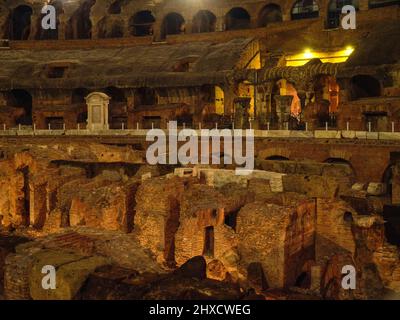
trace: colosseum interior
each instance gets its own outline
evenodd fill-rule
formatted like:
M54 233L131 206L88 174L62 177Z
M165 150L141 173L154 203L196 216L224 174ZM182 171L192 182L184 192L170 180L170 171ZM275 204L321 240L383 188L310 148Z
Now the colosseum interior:
M95 300L145 299L310 300L400 299L400 0L48 0L0 0L0 300ZM152 129L165 131L173 120L179 132L188 131L200 134L207 129L254 133L254 170L246 175L237 175L224 141L217 151L223 154L210 164L199 162L150 164L146 155L151 143L146 135ZM56 9L55 29L44 29L42 8L46 3ZM57 288L43 287L43 267L51 265L57 270ZM355 7L356 28L346 29L343 25L345 4ZM344 268L354 269L356 287L343 286ZM213 150L207 147L206 159L213 158Z

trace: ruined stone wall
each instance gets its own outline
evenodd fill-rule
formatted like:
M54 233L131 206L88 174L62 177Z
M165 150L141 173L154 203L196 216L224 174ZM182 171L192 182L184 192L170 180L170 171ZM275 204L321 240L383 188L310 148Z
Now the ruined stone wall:
M345 202L337 199L317 199L316 206L317 210L316 233L316 260L319 262L323 262L323 260L337 253L340 253L354 255L356 246L351 227L352 228L353 219L357 217L358 213Z
M272 288L289 286L293 285L307 261L314 258L314 253L315 213L309 205L294 207L265 203L255 202L247 205L239 212L237 224L238 242L239 240L238 249L241 260L241 264L245 267L252 262L260 262L264 270L268 284Z

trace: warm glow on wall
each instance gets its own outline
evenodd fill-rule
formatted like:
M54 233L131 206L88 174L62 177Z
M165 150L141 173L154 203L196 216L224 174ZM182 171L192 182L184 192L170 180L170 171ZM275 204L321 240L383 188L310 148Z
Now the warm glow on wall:
M316 58L320 59L324 63L338 63L345 62L355 49L349 46L344 49L336 51L325 52L319 51L314 51L311 49L306 49L302 52L298 54L290 55L286 56L286 66L300 66L304 65L312 59Z

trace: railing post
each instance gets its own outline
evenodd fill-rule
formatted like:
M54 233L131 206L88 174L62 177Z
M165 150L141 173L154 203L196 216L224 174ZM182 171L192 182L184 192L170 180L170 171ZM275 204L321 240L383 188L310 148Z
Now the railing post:
M308 131L308 122L305 122L305 131Z
M328 131L328 122L325 122L325 131Z
M18 127L18 131L21 131L21 124L19 124Z
M137 121L136 125L136 129L139 130L139 123Z
M80 124L78 122L77 127L78 132L80 129Z
M6 124L4 122L3 127L4 132L6 129Z
M67 130L66 129L66 126L64 122L63 124L63 131Z
M368 122L368 132L371 132L371 122Z
M270 122L267 122L267 131L271 130L270 129Z
M346 130L349 131L349 122L346 122Z
M394 122L391 123L392 129L392 133L396 132L395 131Z

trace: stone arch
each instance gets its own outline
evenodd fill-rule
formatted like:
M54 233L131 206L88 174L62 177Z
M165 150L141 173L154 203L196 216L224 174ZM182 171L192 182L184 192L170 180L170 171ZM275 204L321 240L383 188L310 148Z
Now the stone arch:
M291 10L291 19L294 20L317 18L319 15L319 8L318 4L316 0L297 0L294 4Z
M259 12L257 24L258 27L264 27L271 23L280 22L282 21L282 11L280 6L276 4L272 3L270 3L262 8L260 12Z
M32 17L33 11L32 7L24 4L16 7L12 10L11 19L11 31L10 38L13 40L25 40L29 39L31 30Z
M225 16L225 26L226 30L232 30L247 29L251 27L251 19L250 15L247 10L241 7L233 7Z
M326 26L329 29L338 28L340 25L340 19L342 14L342 10L343 6L347 5L351 5L354 6L357 11L359 10L359 0L331 0L329 3L328 8Z
M356 177L356 172L352 164L349 160L337 157L330 157L323 161L324 163L333 164L340 164L348 166L349 169L351 170L353 178L354 177Z
M201 10L193 17L192 26L192 33L198 33L215 32L217 19L215 15L210 11L206 10Z
M185 20L181 14L175 12L171 12L166 15L163 20L161 28L161 38L164 39L169 35L173 35L178 34L185 33Z
M262 159L266 159L270 157L280 157L285 158L289 160L290 158L290 150L285 148L266 148L268 149L261 150L258 155L258 158Z
M66 27L66 39L90 39L92 36L92 30L91 11L92 7L96 4L96 0L85 0L80 6L74 13L68 21Z
M154 16L150 10L142 10L144 11L139 11L134 14L130 19L129 25L130 29L130 34L134 36L145 36L152 35L153 33L153 26L156 21L156 20Z
M350 83L351 100L355 100L364 98L375 97L379 97L381 94L381 85L379 81L374 77L370 75L356 75L351 78Z

